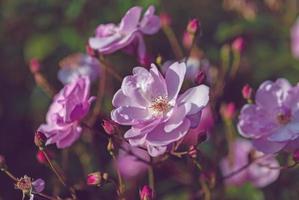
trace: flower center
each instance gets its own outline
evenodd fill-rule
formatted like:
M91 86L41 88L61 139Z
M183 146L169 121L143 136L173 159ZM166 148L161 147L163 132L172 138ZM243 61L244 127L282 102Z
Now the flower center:
M277 120L279 124L283 125L288 124L291 120L291 112L288 110L284 111L286 112L280 112L277 116Z
M153 100L149 108L151 113L155 116L162 115L165 113L167 113L170 109L171 107L168 101L167 95L166 97L159 96Z

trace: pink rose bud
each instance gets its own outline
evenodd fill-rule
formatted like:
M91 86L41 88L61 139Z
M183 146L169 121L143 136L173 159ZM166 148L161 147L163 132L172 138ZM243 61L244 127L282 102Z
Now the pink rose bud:
M31 73L34 73L32 74L39 72L40 70L40 63L38 59L34 58L32 58L29 63L29 65Z
M42 132L38 131L35 133L34 141L35 145L41 149L43 149L45 146L47 139L46 137Z
M7 168L6 163L4 156L0 155L0 171L2 169L6 169Z
M94 186L99 186L108 180L108 175L107 173L97 172L93 172L95 173L90 173L87 177L87 185Z
M151 188L149 186L145 185L145 187L144 185L141 191L139 191L140 196L140 200L152 200L153 198L153 192Z
M249 100L251 99L252 93L253 91L251 87L247 84L242 88L242 95L244 99Z
M220 110L220 112L223 118L228 119L232 119L234 116L236 111L236 107L234 103L232 102L231 102L227 104L222 104Z
M39 150L36 155L36 158L39 163L43 164L47 164L48 162L46 158L44 153L43 152ZM53 152L51 151L46 151L45 149L45 151L50 159L54 157Z
M243 37L237 37L237 39L236 37L232 43L232 49L240 53L244 49L245 45L245 41L244 41Z
M299 149L298 149L294 151L293 154L293 159L296 163L299 162Z
M194 145L193 145L189 147L188 154L190 157L195 159L197 156L197 150Z
M160 20L161 26L169 26L171 23L171 17L166 13L161 13L159 17L160 17Z
M204 83L206 79L206 74L203 72L205 71L199 70L198 74L196 76L195 80L196 84L200 85Z
M188 49L191 48L193 42L194 36L194 35L189 34L191 33L185 32L183 35L183 40L182 42L184 47Z
M197 19L193 19L189 21L187 27L187 32L189 32L191 34L195 34L198 30L200 26L200 24L198 20Z
M114 134L116 133L117 125L117 124L110 120L103 120L103 122L102 126L107 134L110 135Z

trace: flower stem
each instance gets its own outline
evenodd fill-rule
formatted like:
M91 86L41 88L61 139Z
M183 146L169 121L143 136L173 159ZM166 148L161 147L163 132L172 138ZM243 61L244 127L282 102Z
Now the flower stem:
M6 169L2 168L1 167L1 171L2 171L9 177L14 181L17 182L18 180L15 176Z
M104 58L100 58L99 60L102 65L103 69L104 67L106 71L107 69L107 72L113 76L114 78L120 82L122 82L122 77L115 71L111 65L111 64L108 63Z
M200 178L200 183L204 196L204 200L211 200L211 193L209 188L205 180L203 179L205 178Z
M154 173L153 166L149 166L148 169L148 179L149 185L153 192L154 197L155 195L155 188Z
M73 199L77 199L75 192L75 189L71 187L69 187L66 183L64 179L58 171L54 166L46 151L42 149L41 150L43 153L47 161L50 166L50 167L57 177L58 179L62 184L64 186L70 191L72 198Z
M168 39L174 53L177 59L179 60L183 58L183 53L178 41L171 27L167 25L165 26L162 27L162 28L165 34Z
M118 191L119 197L121 200L125 200L124 194L125 190L125 185L120 172L118 167L116 167L116 171L118 180ZM113 162L115 162L116 164L117 161L115 156L113 152L110 152L111 156L112 156Z
M37 85L41 87L44 91L50 98L54 96L55 92L55 90L53 88L46 79L40 72L37 72L33 74L34 76L35 81Z

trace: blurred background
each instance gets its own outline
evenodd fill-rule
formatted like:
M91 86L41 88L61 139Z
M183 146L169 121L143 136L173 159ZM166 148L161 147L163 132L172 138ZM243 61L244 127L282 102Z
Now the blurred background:
M263 80L284 77L294 83L299 81L299 60L294 58L291 52L290 30L296 20L299 9L299 4L297 0L180 0L173 1L159 0L71 0L67 1L53 0L1 0L0 5L0 93L0 153L6 157L9 168L16 176L20 177L26 174L34 178L44 178L47 183L46 192L55 194L62 190L46 165L39 163L36 157L37 149L33 143L34 133L38 126L45 121L45 115L51 100L43 90L36 85L28 64L31 58L35 58L41 61L41 72L57 91L63 86L57 79L58 64L61 59L70 54L78 52L85 52L85 45L97 26L102 23L114 22L118 23L125 12L132 6L139 5L145 8L149 5L155 5L158 13L167 13L170 17L172 27L180 43L188 21L192 18L198 18L201 24L201 36L198 40L197 44L211 64L217 67L220 63L221 50L225 44L231 44L235 38L241 36L244 40L244 46L241 57L239 75L226 87L222 101L235 101L239 109L245 102L241 98L241 89L245 83L250 83L255 89ZM82 139L81 143L67 150L59 151L54 147L50 148L52 155L64 169L68 169L68 176L73 183L83 184L85 176L90 172L100 170L109 171L112 166L107 161L109 157L105 151L106 142L99 137L87 133ZM282 200L299 199L299 171L291 170L281 174L280 179L261 191L247 185L240 188L230 188L225 197L220 197L216 195L215 199ZM160 31L157 35L146 37L148 47L154 56L161 55L164 60L175 59L164 32ZM8 200L21 199L20 191L15 190L11 180L0 172L0 200ZM171 182L161 182L166 187L161 189L158 199L189 199L185 188L181 189ZM138 65L135 59L122 53L117 53L109 59L123 75L129 74L133 66ZM80 194L84 199L112 199L111 194L112 189L108 187L99 189L88 189ZM98 118L97 128L102 131L101 120L109 115L111 97L120 85L112 84L106 94L105 99L107 105L104 114ZM136 187L133 195L137 195L138 187ZM221 129L217 133L221 134Z

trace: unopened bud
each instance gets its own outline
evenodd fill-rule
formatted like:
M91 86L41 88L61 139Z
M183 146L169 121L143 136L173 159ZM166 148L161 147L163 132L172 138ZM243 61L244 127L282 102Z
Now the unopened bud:
M103 122L102 126L107 134L110 135L115 134L117 129L117 124L110 120L103 120Z
M87 179L87 185L95 186L99 186L108 181L108 174L106 173L99 172L96 172L88 174Z
M253 90L252 89L247 83L242 89L242 94L243 98L247 100L251 100Z
M198 74L197 74L195 79L195 83L199 85L204 83L206 79L206 75L204 71L203 70L199 70Z
M38 59L34 58L32 58L29 63L29 65L31 73L34 73L32 74L39 72L40 70L40 63Z
M194 145L193 145L189 147L188 154L191 158L195 159L197 156L197 150Z
M245 46L245 43L243 37L237 37L232 43L232 49L235 51L240 53L241 52L242 52Z
M142 190L139 191L140 199L141 200L152 200L153 198L153 192L151 188L149 186L145 185L146 186L143 186Z
M160 16L160 22L162 27L165 26L169 26L171 23L171 17L166 13L161 13Z
M35 133L34 141L35 145L41 149L44 149L47 139L46 137L42 132L38 131Z
M183 35L183 40L182 42L184 47L187 49L191 48L193 42L194 36L194 35L189 34L191 33L185 32Z
M227 104L222 104L220 110L220 112L223 118L226 119L233 119L234 116L236 111L236 107L234 103L232 102L231 102Z
M7 169L6 161L5 160L4 156L0 155L0 170L3 170Z
M293 154L293 159L297 164L299 161L299 149L298 149L294 151Z
M36 158L39 163L43 164L47 164L48 162L43 151L39 150L36 155ZM53 152L44 150L47 154L50 159L53 158Z
M200 26L199 21L197 19L193 19L189 21L187 27L187 32L189 32L191 34L195 34L198 30Z

